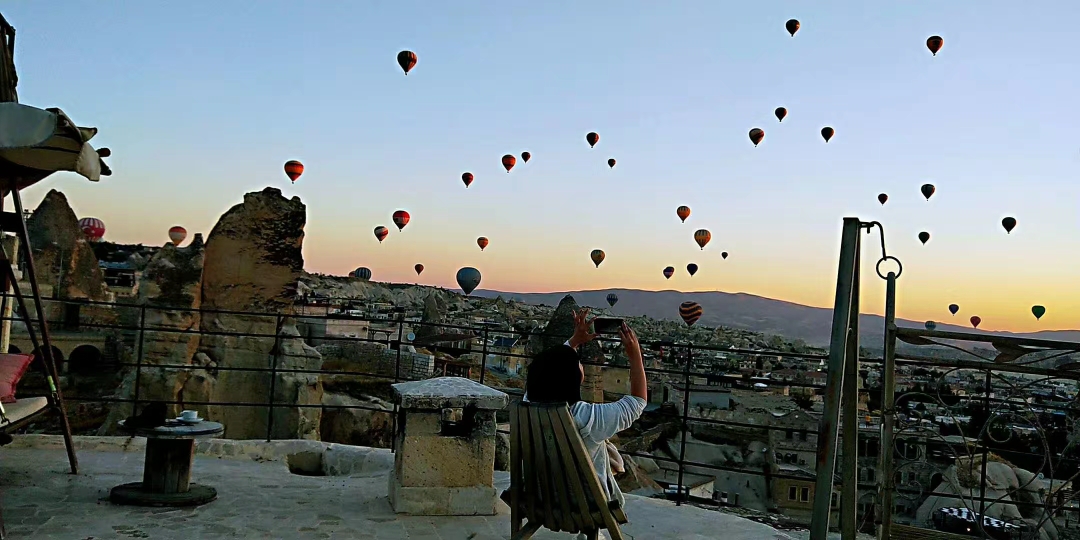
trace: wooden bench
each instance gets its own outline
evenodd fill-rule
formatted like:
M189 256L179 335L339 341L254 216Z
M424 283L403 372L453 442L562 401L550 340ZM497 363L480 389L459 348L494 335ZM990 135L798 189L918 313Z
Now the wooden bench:
M554 532L585 533L590 540L596 539L599 530L606 529L612 540L624 540L618 525L627 522L625 514L615 501L609 502L581 437L565 403L549 404L523 402L510 406L510 497L512 540L528 540L542 527Z

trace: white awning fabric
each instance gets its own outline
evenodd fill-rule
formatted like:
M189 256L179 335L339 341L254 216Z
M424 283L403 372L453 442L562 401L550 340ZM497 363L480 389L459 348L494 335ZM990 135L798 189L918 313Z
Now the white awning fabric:
M77 127L64 112L57 108L43 109L15 103L0 103L0 181L16 180L18 189L31 185L58 171L68 171L77 173L91 181L99 181L102 174L102 164L99 154L88 142L97 132L96 128Z

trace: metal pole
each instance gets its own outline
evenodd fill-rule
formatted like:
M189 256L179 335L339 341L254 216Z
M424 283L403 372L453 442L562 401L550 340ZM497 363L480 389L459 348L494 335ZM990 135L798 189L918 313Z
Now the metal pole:
M480 376L479 377L479 383L484 385L488 351L489 330L487 325L485 325L483 332L482 360Z
M276 318L274 346L272 350L271 379L269 384L267 430L266 439L268 443L272 440L273 418L273 414L275 398L277 368L280 356L281 340L281 336L284 320L282 315L278 314Z
M398 320L399 325L397 342L398 342L397 358L394 373L394 381L399 383L399 378L401 359L401 344L403 333L404 319L403 317ZM391 448L392 452L396 452L397 434L398 425L399 405L395 402L392 412L392 433ZM433 355L436 353L433 349Z
M819 421L815 492L810 534L810 540L827 540L830 519L832 486L835 469L836 448L845 363L850 325L852 298L861 224L859 218L844 218L840 251L827 376L827 383L824 404L824 412Z
M979 516L976 520L979 532L983 532L982 520L985 515L986 497L986 474L989 450L987 443L992 440L989 431L991 427L990 395L992 388L992 371L988 368L985 373L984 402L984 407L987 417L986 423L984 427L982 460L981 467L980 492Z
M886 279L887 290L886 290L883 375L882 408L882 422L879 455L878 480L879 490L878 494L879 506L878 510L880 527L878 539L883 540L890 539L893 516L893 498L895 486L892 472L893 466L893 455L895 416L895 352L897 327L895 323L896 295L896 273L889 272Z
M133 416L138 414L138 405L140 396L141 378L141 370L143 359L146 313L147 307L144 303L140 309L139 335L137 347L136 369L135 378L135 384L132 409Z
M396 340L397 344L396 364L395 366L394 381L399 383L400 379L403 335L404 322L404 318L403 314L400 314L398 320L398 335ZM389 334L388 339L389 341Z
M858 468L857 442L858 438L859 368L859 334L861 250L856 249L852 283L849 324L842 396L842 488L840 498L840 516L841 536L843 540L855 540L857 532ZM831 488L829 498L831 503Z
M10 333L13 316L13 309L14 305L12 288L16 285L15 281L18 277L16 271L19 248L19 240L18 236L5 236L3 240L11 243L12 248L11 250L12 260L8 261L12 266L14 278L5 279L7 286L5 288L2 303L0 303L0 316L2 316L2 322L0 322L0 353L7 353L10 343Z
M685 465L684 465L686 445L689 434L689 426L688 422L689 414L689 405L691 389L690 369L691 367L691 349L689 343L687 346L687 355L684 367L684 387L682 423L682 437L680 448L678 479L676 501L679 506L683 500L683 485ZM688 500L688 489L686 496Z

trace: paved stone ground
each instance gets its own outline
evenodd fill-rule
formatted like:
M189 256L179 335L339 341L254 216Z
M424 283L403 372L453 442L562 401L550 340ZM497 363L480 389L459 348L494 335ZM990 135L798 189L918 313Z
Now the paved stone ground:
M377 472L364 475L308 477L291 474L283 462L197 456L192 480L218 488L219 500L194 509L155 509L119 506L108 503L108 490L115 485L141 480L143 454L137 451L79 451L81 475L68 475L65 452L56 448L0 448L0 485L4 521L10 538L94 540L105 539L216 539L220 538L482 540L509 539L509 509L500 503L500 515L487 517L431 517L394 515L387 502L387 472ZM627 514L633 521L622 529L630 540L663 540L667 539L786 540L791 537L767 526L734 516L692 507L677 507L666 501L627 496ZM570 539L574 535L540 532L534 538L539 540ZM505 473L496 473L500 489L509 482Z

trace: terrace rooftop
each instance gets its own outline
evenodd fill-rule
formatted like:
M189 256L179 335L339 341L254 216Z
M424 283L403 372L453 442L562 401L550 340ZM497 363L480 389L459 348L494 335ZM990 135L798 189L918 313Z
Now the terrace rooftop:
M10 538L131 539L214 539L218 538L491 540L510 538L509 509L500 502L500 513L494 516L460 517L403 516L393 513L387 500L388 474L393 462L388 451L304 441L250 441L216 440L199 442L191 481L216 487L218 500L197 508L147 508L112 505L107 499L110 487L140 479L146 439L121 437L76 437L81 475L69 475L61 438L47 435L21 435L0 451L0 489L3 493L3 518ZM627 494L627 513L632 522L622 528L627 538L656 540L673 539L702 540L715 537L720 530L726 540L787 540L794 537L767 526L729 514ZM307 476L290 473L285 455L313 447L337 453L336 467L351 474L344 476ZM540 531L535 539L569 539L576 535ZM496 484L501 490L509 484L508 474L496 472Z

